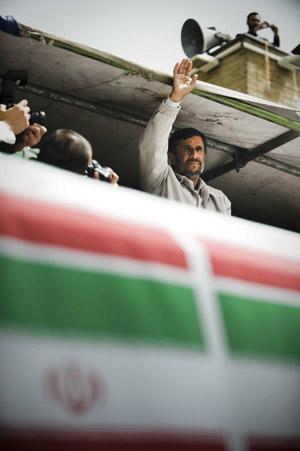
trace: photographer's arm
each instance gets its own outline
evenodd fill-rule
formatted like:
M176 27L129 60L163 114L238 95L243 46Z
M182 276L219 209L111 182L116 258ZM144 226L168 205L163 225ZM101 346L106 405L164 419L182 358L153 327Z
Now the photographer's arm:
M266 21L262 21L264 22L257 23L254 27L253 25L253 30L256 34L257 32L258 31L262 29L268 28L269 27L269 23Z
M269 27L273 31L274 35L273 45L279 47L280 43L278 27L276 25L272 24L270 24L266 21L265 21L256 25L256 27L254 27L254 31L255 33L258 31Z
M7 110L6 105L0 104L0 120L6 122L11 131L16 135L20 133L26 129L29 125L29 115L30 109L27 100L24 99L17 104L13 107Z
M12 154L17 151L15 148L16 139L16 135L24 131L29 125L29 113L30 109L28 106L28 102L24 99L12 108L7 109L6 105L0 103L0 133L1 151Z
M272 30L274 34L274 36L273 45L279 47L280 45L279 33L278 28L276 25L272 24L271 26L270 24L270 27Z

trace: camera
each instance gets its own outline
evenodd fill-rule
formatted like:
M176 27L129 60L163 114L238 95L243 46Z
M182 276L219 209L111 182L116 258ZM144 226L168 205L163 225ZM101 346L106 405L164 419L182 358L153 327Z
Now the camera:
M110 182L110 176L113 172L111 168L107 167L103 167L95 160L91 160L85 172L85 174L89 177L94 178L94 174L96 171L99 175L99 179L103 181Z
M45 125L46 113L43 111L41 110L37 112L30 113L30 117L29 121L30 125L33 125L35 123L42 125Z
M16 86L25 86L28 80L28 74L26 70L9 70L4 74L2 82L2 88L0 96L0 103L6 105L7 109L12 108L15 103L15 94ZM30 117L29 121L30 125L37 123L41 125L45 124L46 115L44 111L40 111L36 112L30 113Z

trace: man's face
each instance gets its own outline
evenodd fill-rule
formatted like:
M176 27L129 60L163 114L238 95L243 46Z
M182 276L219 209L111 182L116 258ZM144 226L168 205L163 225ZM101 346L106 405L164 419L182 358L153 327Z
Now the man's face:
M173 168L176 172L189 178L193 180L197 179L204 169L205 152L203 139L199 135L191 138L179 140L177 144L176 153L169 153L169 157L172 164Z
M260 20L260 15L251 14L249 18L247 23L249 28L249 30L251 30L255 29L258 24L259 24L261 19Z

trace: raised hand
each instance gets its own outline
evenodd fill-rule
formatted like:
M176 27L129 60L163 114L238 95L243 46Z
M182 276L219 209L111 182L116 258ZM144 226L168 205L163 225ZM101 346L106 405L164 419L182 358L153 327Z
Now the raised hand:
M174 66L173 73L174 77L173 82L173 88L170 97L171 100L175 102L181 102L183 98L193 90L195 86L198 77L195 73L191 79L192 62L188 59L183 59L180 64L178 63Z

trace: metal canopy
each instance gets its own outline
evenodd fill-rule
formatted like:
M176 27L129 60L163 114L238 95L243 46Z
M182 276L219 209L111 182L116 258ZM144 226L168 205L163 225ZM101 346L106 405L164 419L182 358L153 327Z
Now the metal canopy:
M277 137L276 137L258 146L254 150L249 149L245 149L240 147L234 147L234 157L232 161L221 166L206 172L204 177L205 181L209 181L234 169L238 171L242 168L246 166L246 164L271 151L280 147L294 139L296 139L300 134L292 130L290 130ZM300 169L294 167L290 167L290 173L294 175L300 176ZM277 169L288 172L288 165L283 165ZM271 163L268 164L272 167ZM266 158L265 161L269 161Z
M27 98L32 111L42 109L46 112L48 132L58 128L71 128L83 134L92 144L95 157L101 164L111 166L120 176L120 184L139 189L138 143L145 125L163 98L169 94L172 79L169 75L158 73L91 48L65 40L41 31L36 31L23 26L28 37L15 37L0 31L0 75L11 69L28 69L29 82L26 87L18 90L18 99ZM200 129L208 136L208 153L204 178L209 179L209 184L224 191L232 202L233 214L240 217L300 232L300 203L299 199L300 185L300 120L298 111L253 97L202 82L197 82L196 89L184 99L181 110L175 123L175 128L192 127Z

